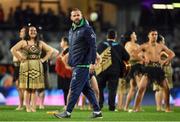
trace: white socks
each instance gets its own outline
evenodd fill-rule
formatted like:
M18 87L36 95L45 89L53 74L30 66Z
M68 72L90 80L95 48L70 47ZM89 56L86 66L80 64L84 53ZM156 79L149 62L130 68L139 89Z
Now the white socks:
M100 111L95 111L92 113L99 114L102 112Z

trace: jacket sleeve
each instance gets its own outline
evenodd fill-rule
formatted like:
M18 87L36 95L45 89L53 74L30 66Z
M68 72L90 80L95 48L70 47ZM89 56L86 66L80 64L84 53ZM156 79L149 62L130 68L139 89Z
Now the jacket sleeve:
M90 60L92 61L89 61L93 64L95 64L96 56L96 35L93 30L93 29L89 27L89 28L86 29L85 34L85 40L88 41L89 46L90 50L91 59Z
M97 47L97 51L100 55L107 47L108 46L103 43L104 42L100 42Z

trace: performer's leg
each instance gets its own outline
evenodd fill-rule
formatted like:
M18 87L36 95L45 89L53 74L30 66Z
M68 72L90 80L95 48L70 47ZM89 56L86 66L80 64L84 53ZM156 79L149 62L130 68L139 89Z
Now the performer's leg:
M141 80L139 86L136 96L134 106L133 110L134 108L134 111L138 111L138 109L140 105L143 98L144 90L145 92L148 82L148 77L145 75L143 75Z
M95 93L95 95L98 102L99 100L99 90L97 80L95 76L92 76L91 81L91 86L93 90Z
M93 106L93 110L96 112L99 112L100 111L100 107L99 106L94 92L90 86L90 83L88 82L87 81L83 89L83 93L88 99L92 105Z
M39 92L38 93L40 101L39 109L44 109L44 105L45 93L45 89L41 89L37 91Z
M36 112L36 93L34 89L32 90L31 91L31 102L32 106L31 109L32 112Z
M125 111L128 110L128 107L135 93L136 83L132 78L130 81L130 88L127 96L125 105L124 109Z
M160 90L156 90L155 93L156 109L158 111L162 111L162 107L163 93L163 89L158 89Z
M170 108L169 97L170 94L168 84L167 86L167 82L165 79L162 84L164 92L164 96L165 106L165 112L171 112Z
M30 97L31 91L27 89L25 91L25 98L24 98L26 106L26 110L27 112L31 112L30 101Z

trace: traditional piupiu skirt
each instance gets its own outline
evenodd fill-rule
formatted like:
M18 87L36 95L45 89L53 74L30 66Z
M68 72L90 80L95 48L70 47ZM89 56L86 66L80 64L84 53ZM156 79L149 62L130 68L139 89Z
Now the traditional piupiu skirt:
M152 83L153 82L157 82L157 84L161 85L161 84L165 79L165 73L163 69L162 69L160 64L158 63L152 63L145 65L143 68L143 75L147 75L150 82Z
M20 72L19 77L19 86L20 88L31 89L41 89L45 87L44 78L43 66L40 60L38 59L34 59L32 60L26 60L22 62L21 61L20 67L19 74Z
M167 78L167 84L170 90L171 89L173 88L173 82L172 78L173 72L171 64L164 66L163 69L165 73L165 78ZM153 90L156 90L154 91L159 90L161 89L161 88L160 84L159 86L155 81L153 84Z
M143 68L142 64L137 63L137 64L132 65L131 69L128 75L129 75L130 78L134 78L137 74L138 75L142 73L142 66Z
M166 79L167 77L168 82L167 82L169 89L172 89L173 87L173 79L172 81L173 74L173 70L171 64L165 66L163 67L165 74Z
M143 70L143 65L139 63L134 63L136 64L131 64L131 68L130 71L126 77L126 81L129 82L130 82L131 79L134 79L135 81L135 76L142 74Z

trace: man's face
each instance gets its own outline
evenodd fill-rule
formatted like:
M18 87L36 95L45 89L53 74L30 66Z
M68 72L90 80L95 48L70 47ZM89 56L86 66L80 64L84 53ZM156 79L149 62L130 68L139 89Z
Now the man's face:
M131 39L134 39L132 40L137 41L137 36L135 32L134 31L131 35Z
M78 11L72 11L71 14L71 19L75 24L79 24L81 19L82 19L82 13L81 12L77 10Z
M156 41L158 36L158 32L156 31L151 31L148 36L148 37L151 42L155 42Z
M62 48L63 48L68 44L62 39L61 39L60 46Z

